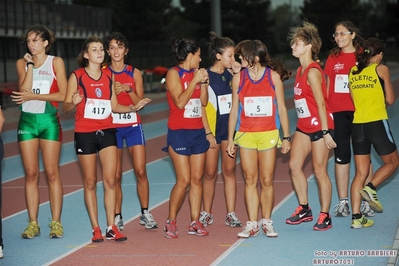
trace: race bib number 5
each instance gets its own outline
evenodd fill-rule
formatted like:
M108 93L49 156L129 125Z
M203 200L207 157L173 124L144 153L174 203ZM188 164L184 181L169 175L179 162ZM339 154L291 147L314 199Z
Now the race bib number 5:
M262 117L271 116L273 115L272 102L272 97L270 96L263 96L261 97L244 97L244 107L245 115L248 117Z

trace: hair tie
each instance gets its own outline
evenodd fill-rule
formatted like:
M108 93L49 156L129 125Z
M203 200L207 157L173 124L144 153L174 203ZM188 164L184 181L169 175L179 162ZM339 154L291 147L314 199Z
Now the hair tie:
M370 50L366 49L363 51L368 54L370 54Z

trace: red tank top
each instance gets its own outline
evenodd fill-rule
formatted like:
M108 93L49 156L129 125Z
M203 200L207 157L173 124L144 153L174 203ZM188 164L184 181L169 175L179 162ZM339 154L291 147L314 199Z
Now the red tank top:
M129 86L135 93L136 91L134 76L134 68L130 65L125 65L125 68L121 72L117 72L113 70L108 66L103 70L108 74L106 75L112 76L113 73L115 82L120 82L121 84ZM138 113L132 112L130 113L112 113L114 127L122 127L131 126L135 124L141 124L141 119ZM124 92L117 94L118 103L123 105L128 106L132 104L135 104L127 92Z
M194 91L188 103L181 109L177 108L172 99L168 90L166 92L168 102L170 111L168 122L168 128L173 130L184 129L199 129L203 128L202 115L202 111L200 97L201 91L200 84L196 84ZM189 71L176 66L172 68L179 72L178 73L180 77L181 86L183 91L188 87L194 76L194 70Z
M237 92L239 100L239 109L238 120L236 128L237 131L246 132L257 132L268 131L276 129L279 129L280 125L279 117L276 111L276 104L275 87L271 77L271 69L266 67L262 77L257 81L252 80L246 67L240 74L240 85Z
M114 127L112 123L111 109L111 101L110 101L112 93L111 84L112 84L111 77L107 75L103 70L101 76L98 80L92 79L85 70L83 67L73 72L75 75L77 80L79 93L83 96L83 100L76 106L75 123L75 132L93 132Z
M326 95L326 83L323 71L317 62L312 62L305 70L303 74L301 74L302 70L302 65L298 68L295 81L294 94L294 98L298 119L297 127L302 131L306 133L312 133L322 130L321 126L317 104L313 96L313 93L310 86L308 85L307 80L308 71L312 68L317 68L321 72L322 78L322 89L326 106L326 110L329 129L334 129L334 125L333 118L332 114L328 106Z

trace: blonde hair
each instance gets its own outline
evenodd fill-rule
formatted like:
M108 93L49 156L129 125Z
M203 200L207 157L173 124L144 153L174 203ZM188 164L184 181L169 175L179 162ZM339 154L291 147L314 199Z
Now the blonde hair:
M290 32L288 36L288 40L290 40L290 45L292 45L298 40L302 40L305 44L306 45L311 44L312 59L320 64L320 61L317 56L320 51L322 44L322 40L319 35L317 27L313 24L309 22L305 21L304 21L301 27L296 27L290 28Z

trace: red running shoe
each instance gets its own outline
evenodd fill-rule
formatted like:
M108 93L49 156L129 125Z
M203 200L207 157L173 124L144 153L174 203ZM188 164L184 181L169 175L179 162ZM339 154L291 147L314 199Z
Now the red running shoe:
M206 230L201 222L197 220L191 222L188 228L188 234L193 235L201 236L205 236L209 235L209 232Z
M106 238L107 240L124 241L128 240L127 239L127 237L125 235L121 234L117 227L114 225L112 225L111 229L108 229L107 227Z
M93 235L92 242L102 242L104 241L101 231L100 227L95 227L92 231Z

